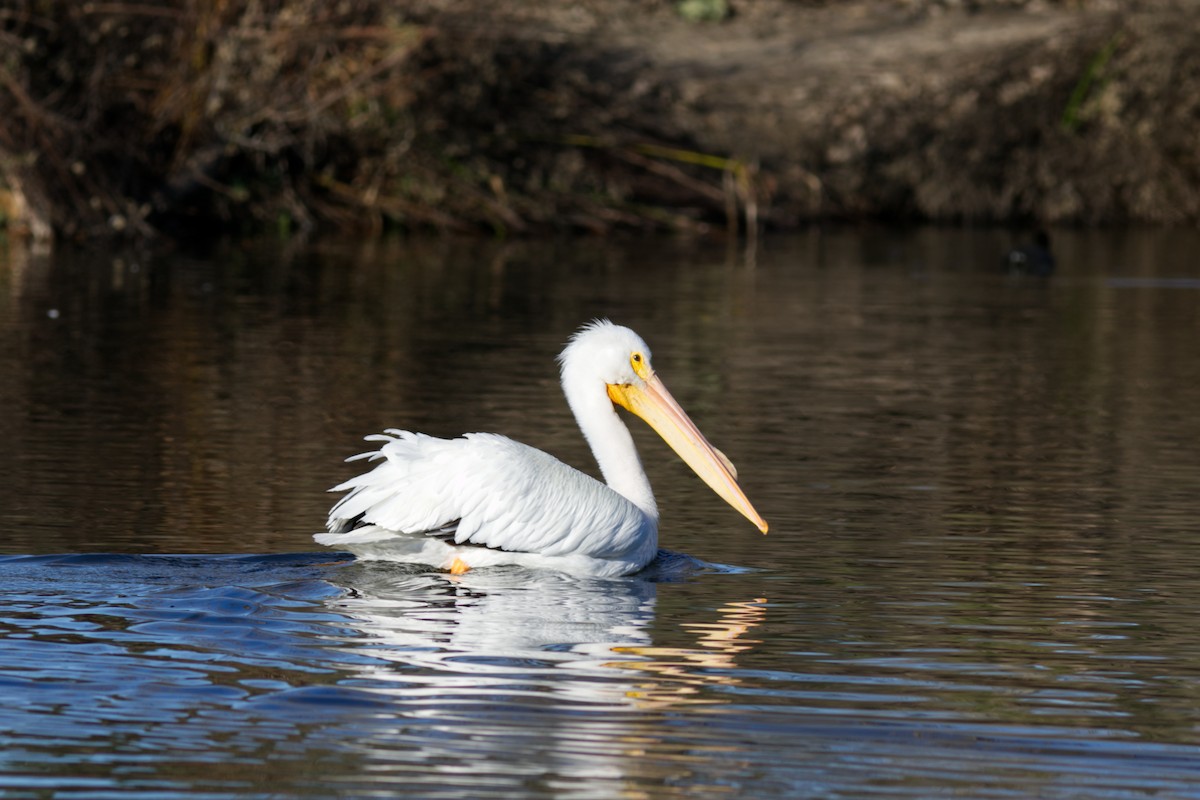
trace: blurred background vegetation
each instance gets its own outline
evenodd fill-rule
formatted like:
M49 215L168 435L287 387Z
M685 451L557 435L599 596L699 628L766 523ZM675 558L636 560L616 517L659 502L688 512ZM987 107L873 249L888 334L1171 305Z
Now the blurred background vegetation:
M0 218L10 229L37 239L119 237L191 238L222 234L435 228L508 234L552 230L790 228L821 219L886 219L991 222L1195 224L1200 218L1200 5L1194 0L681 0L533 0L509 5L470 0L174 0L159 3L14 0L0 10Z

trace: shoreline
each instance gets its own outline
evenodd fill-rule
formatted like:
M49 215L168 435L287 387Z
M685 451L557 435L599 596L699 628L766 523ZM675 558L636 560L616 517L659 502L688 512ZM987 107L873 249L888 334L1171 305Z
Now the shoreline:
M497 10L476 0L410 4L402 17L378 0L354 0L331 10L315 0L289 0L271 17L255 17L250 4L233 2L219 13L200 3L152 16L141 6L82 6L58 0L53 25L29 12L2 21L0 101L14 111L0 126L0 216L10 232L36 239L197 238L219 233L376 232L398 229L478 231L503 236L549 231L667 230L744 232L836 221L1083 225L1200 223L1200 151L1193 142L1200 113L1200 4L1192 2L1105 3L855 0L839 4L779 0L733 3L720 21L689 20L672 4L638 0L574 4L545 0Z

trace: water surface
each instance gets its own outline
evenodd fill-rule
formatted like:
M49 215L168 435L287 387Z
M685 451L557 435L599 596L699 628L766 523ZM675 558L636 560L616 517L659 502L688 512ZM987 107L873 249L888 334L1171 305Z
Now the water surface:
M0 631L0 794L6 797L487 796L744 796L1200 797L1200 587L1200 358L1200 236L1186 232L1062 233L1054 236L1060 269L1047 280L1003 274L999 257L1013 240L1001 232L863 230L767 239L752 253L707 242L574 240L555 243L389 241L289 249L269 244L218 248L211 256L0 252ZM712 440L738 465L746 492L773 527L766 538L719 501L639 422L634 430L662 509L662 556L645 574L608 582L510 569L450 575L352 560L311 543L362 435L392 425L448 436L471 430L500 431L595 471L558 391L554 356L575 326L598 315L635 327L652 345L659 374Z

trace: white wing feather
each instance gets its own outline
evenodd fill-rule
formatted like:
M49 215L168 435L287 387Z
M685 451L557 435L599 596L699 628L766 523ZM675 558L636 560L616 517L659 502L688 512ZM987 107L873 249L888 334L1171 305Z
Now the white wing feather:
M450 440L390 428L386 433L366 438L383 443L379 449L350 459L382 460L374 469L334 487L331 491L349 491L331 510L327 528L334 532L361 514L361 522L377 527L337 534L337 543L351 544L365 536L370 542L398 534L423 534L454 529L454 542L552 557L580 555L601 559L618 559L646 546L646 525L653 525L633 503L603 484L544 453L497 434L477 433ZM335 536L321 536L323 543L334 544Z

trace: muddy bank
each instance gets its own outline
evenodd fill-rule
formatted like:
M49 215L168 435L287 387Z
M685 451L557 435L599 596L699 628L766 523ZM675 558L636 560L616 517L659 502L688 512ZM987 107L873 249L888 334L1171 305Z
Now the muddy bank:
M879 0L830 3L777 0L693 4L685 15L675 3L652 0L494 4L471 0L408 3L401 13L381 0L245 2L147 5L28 0L0 16L0 211L11 228L39 237L194 236L220 232L379 230L389 227L429 227L514 233L566 228L603 232L623 228L725 230L861 219L1108 224L1131 222L1195 224L1200 220L1200 30L1196 0L1140 3L955 0Z

